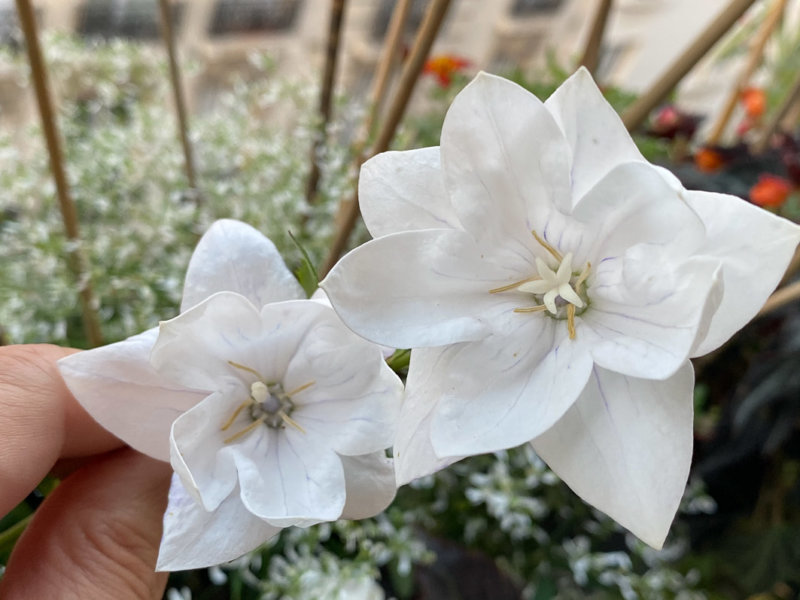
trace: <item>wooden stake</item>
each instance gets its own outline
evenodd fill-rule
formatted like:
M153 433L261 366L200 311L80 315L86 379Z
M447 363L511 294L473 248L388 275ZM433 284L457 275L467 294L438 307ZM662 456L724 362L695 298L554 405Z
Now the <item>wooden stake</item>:
M590 32L579 65L586 67L593 75L599 62L600 52L609 15L613 4L613 0L601 0L594 18Z
M451 0L431 0L398 83L397 89L377 136L370 155L375 155L388 149L397 127L403 116L414 88L449 7ZM357 188L352 197L340 206L341 219L325 264L321 273L321 277L325 276L336 262L343 252L359 215Z
M82 321L88 343L93 347L102 345L102 335L97 312L97 305L92 292L90 270L80 242L79 223L76 208L70 194L64 167L62 148L50 91L47 72L39 41L35 15L30 0L16 0L16 4L21 28L25 37L27 52L31 68L31 73L50 161L51 172L55 182L57 197L68 242L67 256L68 264L77 282L82 315Z
M355 145L355 153L359 158L372 134L375 122L383 106L392 68L398 61L401 46L403 30L411 8L412 0L399 0L395 6L387 32L385 46L374 77L369 106L369 111L363 125L361 134Z
M320 175L319 155L325 144L326 132L330 117L338 54L340 43L343 15L345 7L345 0L333 0L332 4L324 72L319 105L320 122L319 129L312 144L309 174L306 189L306 199L309 204L313 204L316 198Z
M178 122L180 140L183 148L186 176L190 189L197 193L198 189L195 173L192 147L190 142L188 121L185 98L179 66L177 60L177 54L175 43L170 0L159 0L161 19L161 32L167 51L169 63L170 76Z
M797 76L784 100L776 110L762 132L757 142L753 144L751 150L754 155L762 154L766 149L773 134L777 131L780 124L783 119L795 103L800 102L800 72Z
M762 316L800 299L800 281L797 281L774 292L768 299L757 315L758 317Z
M787 0L776 0L764 21L756 39L752 46L748 60L723 108L717 121L713 127L706 142L710 147L718 144L741 96L748 83L761 62L766 45L779 21L784 11Z
M659 79L622 114L622 121L629 130L633 130L643 123L652 109L662 102L680 81L706 54L724 34L728 32L735 23L756 0L732 0L726 9L719 15L713 19L709 25L691 45L676 60Z

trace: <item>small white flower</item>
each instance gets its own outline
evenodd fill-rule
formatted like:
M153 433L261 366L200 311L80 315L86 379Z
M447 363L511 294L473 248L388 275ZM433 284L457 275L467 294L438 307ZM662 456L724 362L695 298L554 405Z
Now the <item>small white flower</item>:
M202 239L192 258L186 279L182 314L155 329L112 345L71 356L60 362L61 373L76 398L98 422L136 449L161 460L170 460L175 472L167 507L158 570L196 568L231 560L263 543L284 527L347 518L364 518L382 511L395 494L393 467L383 452L391 443L403 385L384 361L380 349L349 331L324 302L299 299L304 295L270 241L242 222L218 221Z
M519 85L482 73L456 97L445 118L440 147L380 154L363 165L359 193L363 218L375 239L346 255L321 284L341 318L358 333L380 344L413 349L395 448L398 483L405 483L470 455L498 450L531 441L537 453L585 500L605 512L654 547L662 545L685 485L691 460L693 372L689 358L713 351L754 316L780 279L800 238L798 227L729 195L685 190L671 173L647 163L585 69L578 71L543 104Z

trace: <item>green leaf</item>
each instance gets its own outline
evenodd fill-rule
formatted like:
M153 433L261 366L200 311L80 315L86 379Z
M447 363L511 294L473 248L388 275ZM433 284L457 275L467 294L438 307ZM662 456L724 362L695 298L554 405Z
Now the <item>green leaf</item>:
M295 275L306 293L308 298L317 290L319 282L319 277L308 253L292 233L290 230L288 234L301 253L303 258L301 265L295 271Z

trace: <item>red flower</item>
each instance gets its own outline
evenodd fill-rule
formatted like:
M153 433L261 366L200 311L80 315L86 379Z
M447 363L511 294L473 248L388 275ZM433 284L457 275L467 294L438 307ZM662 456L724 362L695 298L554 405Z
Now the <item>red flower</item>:
M426 62L423 68L423 73L431 75L436 78L441 87L449 87L452 81L452 76L467 67L471 65L470 61L464 58L453 55L439 55L429 58Z
M725 164L725 160L722 154L716 150L709 148L700 148L696 153L694 157L694 163L698 170L708 173L716 171L720 169Z
M747 116L753 119L757 119L764 114L766 107L766 95L763 89L755 87L746 87L741 93L741 100Z
M758 182L752 187L749 193L750 200L755 204L762 207L779 207L784 203L791 192L793 187L791 182L781 177L769 174L762 174L759 178Z

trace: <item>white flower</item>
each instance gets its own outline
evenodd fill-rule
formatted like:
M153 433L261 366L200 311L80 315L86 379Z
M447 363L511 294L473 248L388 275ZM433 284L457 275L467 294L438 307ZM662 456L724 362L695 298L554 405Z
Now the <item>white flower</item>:
M350 332L325 303L306 299L270 241L245 224L228 220L216 222L198 244L187 273L181 315L154 329L116 344L70 356L59 363L63 377L76 398L99 423L140 452L171 462L174 471L158 564L158 570L195 568L231 560L263 543L284 527L345 518L363 518L380 512L392 501L396 489L391 461L385 457L384 449L391 445L403 385L385 363L379 348Z
M646 162L586 71L581 68L543 104L519 85L482 73L455 99L445 118L440 147L378 155L363 166L360 184L361 213L375 239L346 255L321 284L341 318L358 333L378 343L413 349L394 455L399 484L432 472L466 456L532 442L537 453L586 501L605 512L654 547L662 545L685 485L691 460L693 372L689 358L714 350L753 317L780 279L800 238L800 228L729 195L685 190L671 174Z

